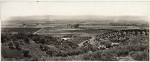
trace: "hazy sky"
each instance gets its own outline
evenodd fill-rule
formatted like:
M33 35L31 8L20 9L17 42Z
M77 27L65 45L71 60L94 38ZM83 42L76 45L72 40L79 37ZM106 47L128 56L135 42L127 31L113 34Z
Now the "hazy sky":
M142 16L146 16L150 15L149 13L150 9L150 2L3 2L0 7L0 11L1 19L4 20L8 19L9 17L16 16L23 16L40 15L97 15L112 16L129 15Z

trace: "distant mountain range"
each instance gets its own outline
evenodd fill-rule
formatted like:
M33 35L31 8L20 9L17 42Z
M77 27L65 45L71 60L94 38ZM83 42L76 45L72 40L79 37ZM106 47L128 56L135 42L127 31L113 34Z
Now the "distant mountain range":
M72 16L56 15L42 15L44 16L40 15L42 16L18 16L10 18L7 22L7 24L33 24L37 23L38 24L43 24L41 23L46 24L103 24L116 23L120 23L129 24L127 23L132 24L130 23L137 24L147 24L148 22L147 18L143 16L102 16L90 15L86 15Z

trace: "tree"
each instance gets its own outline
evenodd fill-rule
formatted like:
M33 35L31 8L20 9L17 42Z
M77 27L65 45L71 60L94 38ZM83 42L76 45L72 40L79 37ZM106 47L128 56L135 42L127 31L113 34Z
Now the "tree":
M73 26L74 28L78 28L79 26L79 24L74 24Z

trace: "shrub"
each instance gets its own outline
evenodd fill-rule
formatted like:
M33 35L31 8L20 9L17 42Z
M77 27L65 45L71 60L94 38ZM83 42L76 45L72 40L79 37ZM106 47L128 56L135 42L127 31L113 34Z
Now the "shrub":
M131 52L130 55L133 59L140 61L148 61L149 59L149 53L148 52L138 51L133 51L135 52Z
M83 56L84 60L101 60L101 55L102 51L98 51L98 52L91 53L87 53L87 54Z
M102 51L100 50L92 53L90 53L86 55L84 55L84 60L97 60L100 61L98 60L103 61L109 61L116 60L114 57L116 56L108 50L106 51Z

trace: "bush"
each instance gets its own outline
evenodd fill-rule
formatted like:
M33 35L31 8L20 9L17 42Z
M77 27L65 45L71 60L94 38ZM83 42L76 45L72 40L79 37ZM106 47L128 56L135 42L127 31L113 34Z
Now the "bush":
M77 49L68 51L67 54L67 55L71 55L69 56L73 55L77 55L85 53L85 52L81 50L83 49L78 48Z
M98 52L91 53L87 53L87 54L83 56L84 60L101 60L101 55L102 51L98 51Z
M113 57L117 56L115 55L108 50L106 51L102 51L100 50L92 53L90 53L86 55L84 55L84 60L93 60L104 61L108 61L117 60Z
M133 51L135 52L131 52L130 55L133 59L140 61L148 61L149 59L149 53L148 52L138 51Z

